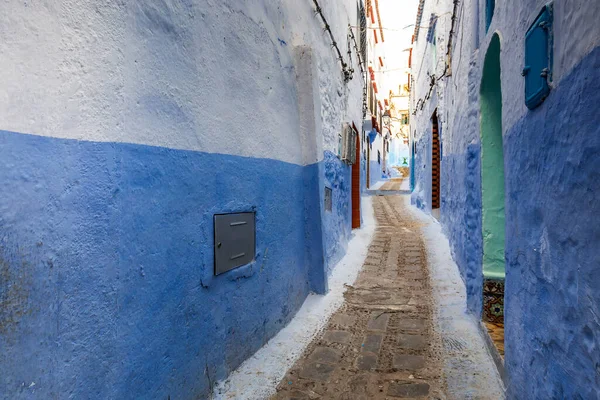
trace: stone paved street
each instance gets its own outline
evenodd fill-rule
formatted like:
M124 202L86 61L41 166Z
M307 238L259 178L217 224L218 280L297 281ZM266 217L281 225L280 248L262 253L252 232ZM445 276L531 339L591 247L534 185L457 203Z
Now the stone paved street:
M353 287L349 287L345 295L345 304L332 317L323 331L309 346L303 356L286 375L279 385L274 399L332 399L443 398L443 392L440 363L440 341L434 332L432 321L432 303L424 245L419 232L418 223L411 218L400 196L375 196L374 209L378 226L361 272Z
M401 189L401 185L403 181L403 178L391 178L390 180L383 184L380 190L389 191L396 191Z

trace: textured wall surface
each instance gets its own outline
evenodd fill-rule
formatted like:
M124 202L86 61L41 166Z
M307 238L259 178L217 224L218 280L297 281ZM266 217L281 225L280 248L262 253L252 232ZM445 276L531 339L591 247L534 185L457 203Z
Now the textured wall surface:
M369 172L369 176L370 186L374 185L381 180L382 180L382 164L376 160L372 160L370 161Z
M378 181L382 180L383 158L383 144L384 140L382 135L376 132L371 140L370 144L369 159L369 186L375 185ZM378 162L378 150L380 155L380 159ZM375 130L371 131L375 133Z
M5 399L36 393L39 398L63 397L67 393L78 398L128 397L131 392L145 398L189 398L208 389L208 379L222 378L283 327L302 303L309 289L305 259L320 244L308 241L304 234L304 172L317 176L318 165L302 166L264 159L252 159L128 144L101 143L49 138L3 131L0 137L1 180L6 190L0 201L2 238L1 253L3 279L1 291L11 306L3 310L0 322L0 375ZM256 210L257 232L257 257L253 264L213 277L213 242L212 217L213 213ZM22 383L36 383L32 389L21 389Z
M342 257L345 253L351 233L351 202L348 201L351 195L351 167L343 162L334 154L330 152L325 152L323 161L324 177L324 185L332 189L332 210L324 212L323 223L323 238L325 253L326 270L330 272L333 267Z
M500 38L503 143L504 149L506 227L505 358L508 380L508 397L516 399L551 398L597 398L600 394L599 334L600 276L597 245L600 235L594 221L598 212L598 172L600 168L599 133L600 119L593 105L598 103L600 26L596 23L599 5L581 1L554 1L554 54L552 91L540 108L530 111L524 105L524 79L520 74L523 67L525 33L545 3L537 0L497 2L489 32L484 32L485 1L459 2L452 46L451 76L441 78L425 102L429 88L427 73L440 77L444 71L453 2L425 2L424 19L433 13L437 14L437 61L432 60L432 44L426 40L426 31L422 29L414 49L412 72L416 80L411 107L416 111L411 128L416 134L415 188L412 201L426 210L430 210L431 182L431 116L437 108L442 130L441 221L467 288L469 310L480 316L482 304L482 205L481 188L480 89L484 58L492 36L497 33Z
M98 3L69 0L58 3L26 3L10 0L0 4L0 26L11 27L0 32L0 67L4 72L0 78L0 128L11 131L57 137L114 142L126 142L182 149L276 159L301 164L303 155L298 151L300 126L296 100L297 92L293 49L299 45L310 46L315 54L322 107L322 149L335 152L342 122L361 121L362 83L358 71L348 85L343 84L340 64L310 3L288 0L268 1L162 0ZM322 1L322 7L340 48L346 49L348 24L356 21L356 1ZM354 70L360 71L353 55ZM261 102L248 102L259 97Z
M515 124L506 134L506 151L512 162L507 164L507 247L507 271L505 299L506 329L506 366L510 379L509 393L515 398L596 398L600 396L600 254L600 228L596 222L600 211L600 118L593 104L600 104L600 47L597 47L576 66L570 74L561 81L542 106Z
M344 84L340 64L310 2L251 0L247 2L232 1L160 0L106 3L73 1L34 3L8 0L0 5L0 173L0 184L4 189L0 205L0 398L204 398L211 383L223 378L259 348L291 319L310 291L325 292L328 272L345 250L350 233L350 168L333 155L343 122L361 122L362 83L359 76ZM254 263L213 277L213 213L256 210L258 252ZM357 20L355 0L320 2L339 47L345 50L349 24ZM323 186L333 187L334 207L328 215L323 211ZM360 70L353 55L353 70Z

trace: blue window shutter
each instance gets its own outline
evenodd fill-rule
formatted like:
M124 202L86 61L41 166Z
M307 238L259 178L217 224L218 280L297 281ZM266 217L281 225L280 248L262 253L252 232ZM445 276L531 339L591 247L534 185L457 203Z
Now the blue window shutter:
M486 32L487 32L491 24L492 19L494 14L495 6L495 0L486 0Z
M552 10L550 6L545 6L543 10L529 29L526 34L525 43L525 65L523 71L523 75L525 78L525 104L529 109L533 109L540 105L548 95L550 88L548 81L551 77L552 41Z
M432 13L430 17L429 26L427 34L427 38L426 40L430 43L435 43L435 33L437 21L437 17L436 15Z

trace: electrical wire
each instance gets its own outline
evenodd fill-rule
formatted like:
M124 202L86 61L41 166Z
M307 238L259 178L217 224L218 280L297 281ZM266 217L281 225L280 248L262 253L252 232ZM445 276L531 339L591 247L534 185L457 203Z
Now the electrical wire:
M414 27L414 23L403 28L397 29L398 28L376 27L366 27L367 30L377 30L384 29L382 30L401 32L405 30L410 27ZM435 16L432 22L436 22L439 18L443 16L452 14L452 12L448 12ZM422 29L428 29L433 26L431 25L426 25L428 26L420 25L419 28ZM358 26L352 26L352 28L360 30L362 33L362 29Z
M451 22L452 20L451 27L449 33L449 37L447 49L446 54L446 60L444 70L440 76L436 78L435 74L430 75L428 72L427 74L430 80L430 84L428 92L425 96L419 99L415 105L415 109L412 113L412 115L416 115L417 111L423 110L425 104L431 97L433 90L437 86L437 82L441 80L446 77L451 75L450 56L452 45L452 40L454 33L455 24L456 18L456 13L459 0L453 0L453 8ZM450 70L450 74L448 73Z
M316 13L320 16L323 23L325 27L324 30L328 33L332 43L332 46L335 50L337 54L337 57L341 64L342 68L342 72L344 76L345 81L352 79L352 71L344 60L340 50L335 39L328 23L317 0L313 0L316 9Z
M351 26L349 25L348 24L349 30L349 34L354 46L356 54L357 54L358 61L361 73L364 73L363 62L360 51L359 51L355 36Z

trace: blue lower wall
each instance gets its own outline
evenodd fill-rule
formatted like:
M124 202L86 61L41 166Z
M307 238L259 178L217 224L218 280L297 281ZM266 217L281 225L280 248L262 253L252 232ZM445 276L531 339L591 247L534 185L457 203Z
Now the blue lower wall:
M330 273L337 262L342 258L346 251L348 242L351 234L351 167L340 160L336 155L326 150L324 153L322 172L324 179L324 185L332 189L332 210L324 212L322 224L323 228L323 243L327 274Z
M264 344L292 318L312 287L318 287L324 277L313 270L322 267L323 234L318 224L321 201L318 195L319 173L323 168L339 190L334 206L340 220L350 220L342 199L349 191L349 172L331 160L305 167L277 161L128 144L75 141L0 131L0 280L0 397L8 399L35 398L202 398L209 392L209 382L221 379ZM253 264L213 277L213 213L256 210L257 232L257 258ZM333 219L324 225L328 244L347 233L340 222ZM338 249L328 259L339 257Z
M366 146L368 146L368 141L361 141L361 149L360 166L361 170L360 171L360 175L361 193L364 193L367 189L367 165L368 161L366 158Z
M415 147L416 149L414 167L413 169L414 175L415 186L411 195L411 202L419 208L427 210L431 210L431 193L432 177L431 168L432 158L431 154L432 150L432 140L429 126L427 132L423 132L415 142Z
M482 261L481 181L480 164L480 145L478 140L462 140L465 145L465 151L461 153L451 153L447 151L442 153L441 162L440 213L443 230L449 240L453 257L457 264L461 275L466 285L468 310L475 315L480 315L482 310L482 292L483 284ZM427 211L431 211L432 181L431 165L432 161L432 145L431 126L428 126L415 143L416 149L414 167L414 175L415 187L410 201L418 207ZM466 135L467 131L463 129L458 129L461 134ZM434 95L434 104L437 99Z
M463 280L466 284L468 310L475 315L480 315L482 311L482 296L483 284L482 261L483 252L482 227L482 216L480 150L480 144L468 144L465 154L447 154L442 158L441 169L441 208L440 212L444 232L449 239L453 257L457 264Z
M369 163L369 185L372 186L376 184L378 182L382 180L382 165L376 160L370 160Z
M505 141L506 199L506 241L507 271L505 291L505 308L506 366L509 378L509 396L516 399L590 399L600 397L600 246L600 199L600 115L597 108L600 103L600 47L596 47L563 79L540 107L526 114L524 118L508 130Z
M508 380L507 396L511 399L589 399L600 397L600 251L600 228L596 222L600 213L600 115L597 110L600 99L600 48L596 48L565 76L540 107L526 113L524 117L505 132L504 139L506 203L505 364ZM477 133L473 135L463 129L454 129L463 137L453 139L465 144L463 153L445 153L442 162L442 223L467 288L469 310L477 315L481 313L482 291L481 183L480 166L480 147ZM414 195L415 203L423 205L430 182L427 135L417 144L416 181L423 193Z

